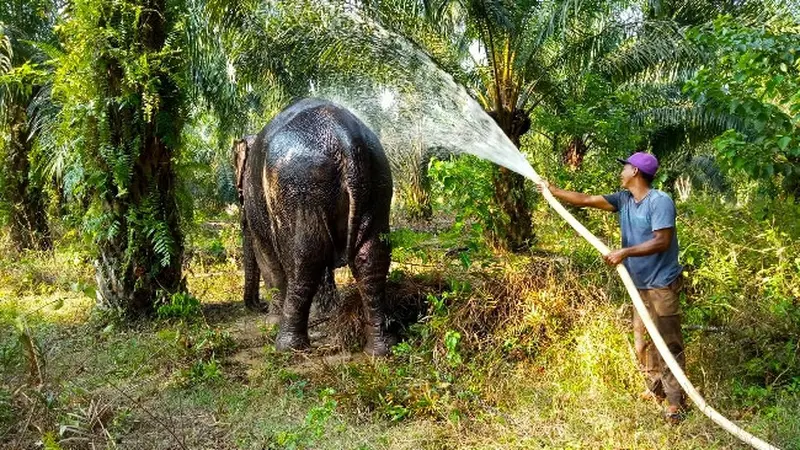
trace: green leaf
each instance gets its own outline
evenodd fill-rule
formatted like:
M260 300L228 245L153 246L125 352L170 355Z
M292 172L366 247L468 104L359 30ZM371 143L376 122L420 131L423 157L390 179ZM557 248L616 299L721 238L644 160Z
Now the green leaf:
M778 140L777 144L779 148L783 151L785 151L791 141L791 137L789 136L783 136Z
M472 262L469 253L469 251L459 252L459 258L463 267L467 269L470 267Z

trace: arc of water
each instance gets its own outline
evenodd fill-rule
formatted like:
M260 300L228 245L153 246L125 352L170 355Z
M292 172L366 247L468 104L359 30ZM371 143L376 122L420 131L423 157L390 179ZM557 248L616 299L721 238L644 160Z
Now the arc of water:
M710 419L724 429L744 442L759 450L779 450L778 448L744 430L722 415L707 403L686 376L684 372L670 351L651 318L627 270L624 265L618 264L616 269L633 303L658 351L681 386L697 407ZM609 254L610 249L573 216L548 190L544 188L543 193L545 198L557 213L563 218L585 239L603 255ZM542 182L541 178L531 167L530 174L524 174L538 184Z

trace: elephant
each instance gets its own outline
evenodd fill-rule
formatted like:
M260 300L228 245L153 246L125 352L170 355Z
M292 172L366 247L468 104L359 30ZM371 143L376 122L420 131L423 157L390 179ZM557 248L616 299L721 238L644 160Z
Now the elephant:
M387 355L397 340L388 327L385 294L391 251L388 239L390 207L393 185L389 162L377 137L367 126L348 110L327 100L308 98L291 104L268 123L258 135L245 137L234 143L234 171L242 212L244 284L244 301L250 308L259 308L259 274L268 286L277 289L270 305L270 314L278 316L279 328L275 345L278 351L309 348L308 321L312 300L322 284L330 288L333 284L333 268L348 265L357 284L365 314L366 353L376 356Z

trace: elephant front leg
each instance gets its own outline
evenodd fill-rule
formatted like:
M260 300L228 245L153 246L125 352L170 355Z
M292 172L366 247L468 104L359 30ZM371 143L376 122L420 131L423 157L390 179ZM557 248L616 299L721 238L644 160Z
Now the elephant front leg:
M242 234L243 232L243 250L244 284L244 304L248 309L256 311L265 311L265 305L260 302L259 295L259 282L261 273L257 264L251 233L250 232L245 221L243 221Z
M264 283L270 291L270 298L268 310L267 323L274 325L278 325L281 320L286 289L286 282L283 273L276 269L269 269L263 273Z

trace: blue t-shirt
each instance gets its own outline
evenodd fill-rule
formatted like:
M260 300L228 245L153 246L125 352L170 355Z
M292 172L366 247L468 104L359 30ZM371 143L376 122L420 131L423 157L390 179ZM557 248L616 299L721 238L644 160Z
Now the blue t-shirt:
M645 256L629 257L624 260L625 265L638 289L649 289L666 287L676 280L682 271L682 267L678 264L678 241L675 229L676 219L676 208L671 198L666 193L652 188L640 202L636 202L632 194L628 191L620 191L603 197L615 208L618 214L621 230L622 244L623 248L634 246L650 240L654 237L654 231L669 228L673 228L672 240L668 249L663 252Z

